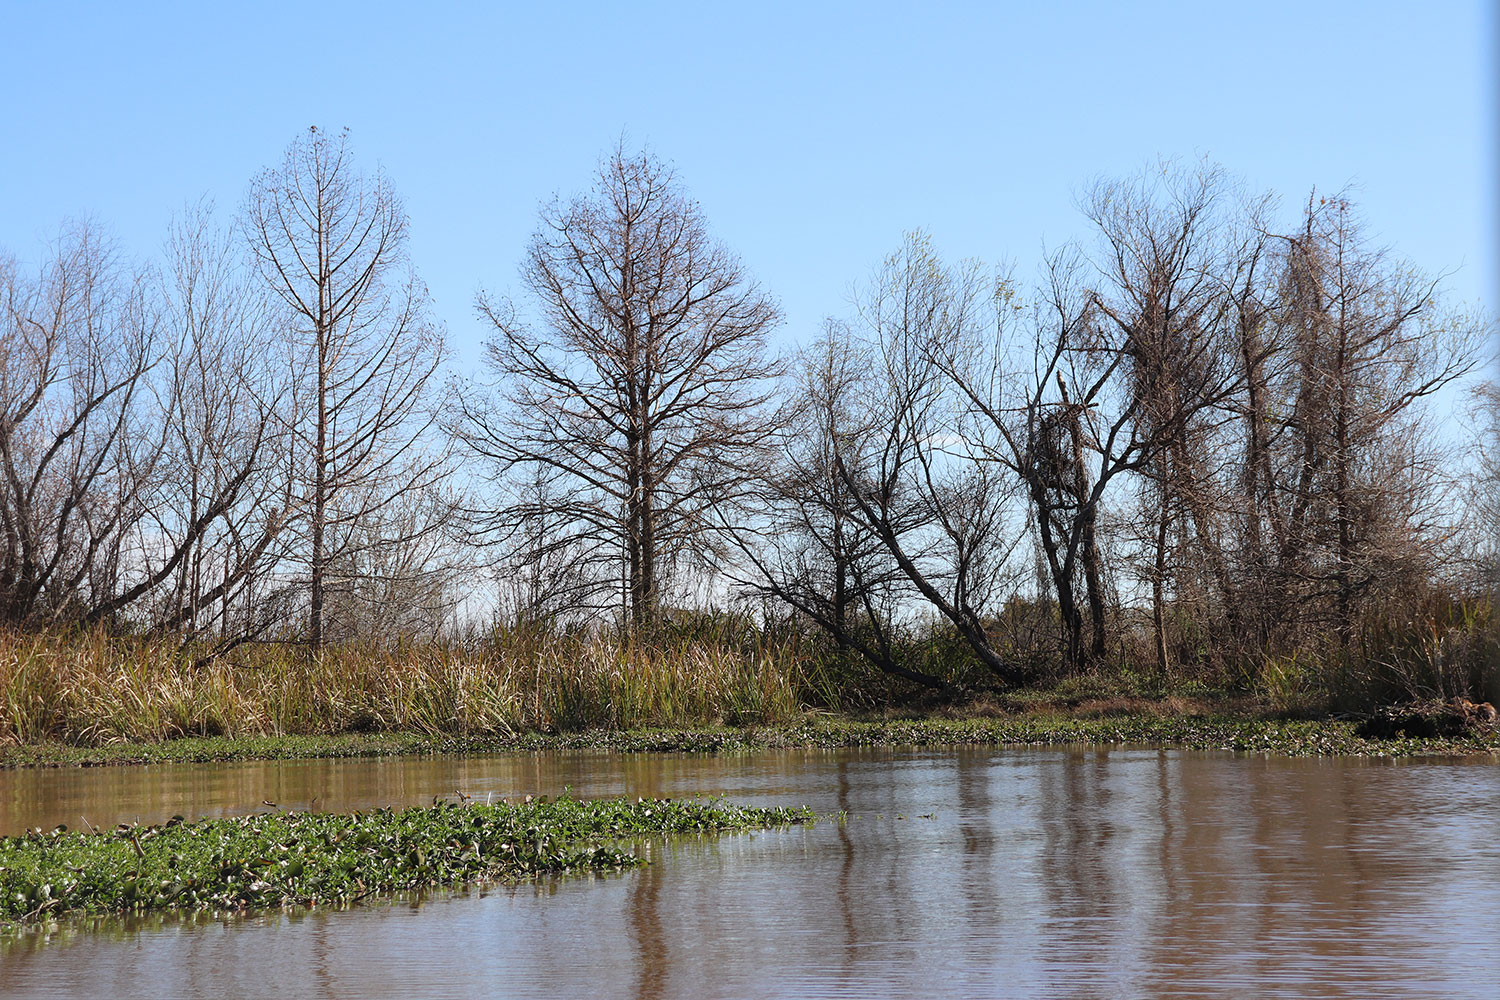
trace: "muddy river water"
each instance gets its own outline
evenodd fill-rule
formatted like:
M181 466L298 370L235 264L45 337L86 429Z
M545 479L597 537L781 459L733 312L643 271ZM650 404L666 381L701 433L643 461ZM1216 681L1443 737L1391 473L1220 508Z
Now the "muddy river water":
M1500 997L1500 762L1309 760L1145 750L984 749L933 751L779 752L723 756L571 753L0 771L0 830L238 814L272 808L348 810L422 803L457 791L481 799L526 795L723 797L747 804L807 805L825 815L813 827L647 845L653 865L620 875L570 878L363 904L348 910L214 920L117 920L0 943L0 997L674 997Z

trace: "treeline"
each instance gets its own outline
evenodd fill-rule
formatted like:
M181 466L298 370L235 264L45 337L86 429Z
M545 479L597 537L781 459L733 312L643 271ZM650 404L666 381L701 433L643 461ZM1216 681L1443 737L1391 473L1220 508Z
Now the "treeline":
M519 300L480 295L477 309L492 331L480 380L449 375L444 335L406 253L407 218L386 179L358 172L344 138L312 130L257 179L227 230L199 210L173 224L164 264L134 266L91 228L68 230L36 275L0 261L0 620L20 632L89 626L177 642L202 666L246 644L440 639L481 614L509 632L680 636L710 609L842 665L846 680L872 669L919 688L1019 684L1106 669L1291 689L1340 670L1407 696L1477 694L1498 675L1489 597L1496 586L1498 393L1492 380L1471 391L1494 329L1486 318L1445 307L1437 284L1370 241L1346 197L1311 197L1290 226L1216 170L1168 168L1093 186L1081 200L1089 236L1048 256L1036 282L971 261L943 261L922 233L911 234L858 289L852 309L790 355L770 349L779 307L719 241L667 165L648 154L612 153L588 194L547 204L523 258ZM1461 393L1475 419L1444 431L1431 402Z
M211 640L210 654L293 631L311 645L376 631L430 632L448 611L441 587L449 451L434 436L446 348L423 287L406 259L407 219L386 180L357 175L343 139L314 131L290 147L282 164L257 177L232 229L218 229L206 208L194 209L172 224L161 266L133 265L92 226L76 225L65 232L35 278L0 260L3 334L0 372L0 619L17 628L98 625Z

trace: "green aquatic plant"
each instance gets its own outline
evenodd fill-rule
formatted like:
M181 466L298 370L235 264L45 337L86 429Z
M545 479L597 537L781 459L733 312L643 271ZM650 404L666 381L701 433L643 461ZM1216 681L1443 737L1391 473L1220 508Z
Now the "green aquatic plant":
M819 716L777 726L609 729L557 733L451 736L410 733L345 734L334 736L203 738L84 747L55 743L0 747L0 768L332 758L433 754L464 754L582 750L627 753L738 753L781 749L970 746L1107 746L1120 744L1302 756L1380 756L1500 754L1500 727L1477 727L1451 735L1383 737L1365 735L1354 719L1284 719L1226 714L1159 716L1130 711L1077 718L1039 710L1023 715L961 719L902 719L860 722Z
M127 913L162 910L229 912L278 907L341 905L373 895L572 872L620 870L643 863L621 843L645 836L708 834L809 822L813 814L803 809L741 807L719 801L621 800L594 802L543 799L517 804L437 803L430 807L350 814L276 813L186 823L179 817L158 826L122 825L110 830L71 831L63 827L0 840L0 921L23 923L67 913Z

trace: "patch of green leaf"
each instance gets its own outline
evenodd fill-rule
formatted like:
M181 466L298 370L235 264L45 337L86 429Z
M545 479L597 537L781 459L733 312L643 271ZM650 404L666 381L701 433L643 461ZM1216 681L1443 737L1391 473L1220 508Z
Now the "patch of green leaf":
M345 904L373 895L572 872L620 870L643 863L619 843L644 836L707 834L809 822L813 815L805 809L741 807L718 801L623 800L584 803L564 798L516 804L438 804L430 807L351 814L276 813L184 824L180 817L159 826L120 826L108 831L35 830L24 836L0 839L0 922L27 922L67 913L135 913L156 910L230 912L267 908Z

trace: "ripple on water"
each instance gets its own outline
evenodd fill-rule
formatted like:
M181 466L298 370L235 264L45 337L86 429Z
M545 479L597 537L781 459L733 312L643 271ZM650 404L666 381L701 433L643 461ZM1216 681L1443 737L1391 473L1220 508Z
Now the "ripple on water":
M457 790L477 798L540 794L686 796L721 794L746 804L803 804L849 817L799 829L648 846L657 864L620 876L561 880L375 903L346 911L264 915L227 921L136 918L61 928L46 945L29 933L0 949L6 997L209 995L277 992L298 996L975 997L1492 997L1492 979L1473 972L1500 966L1500 845L1500 767L1490 762L1302 760L1159 751L967 749L950 751L786 752L727 756L568 754L180 765L0 772L0 828L190 817L282 808L347 810L420 803Z

